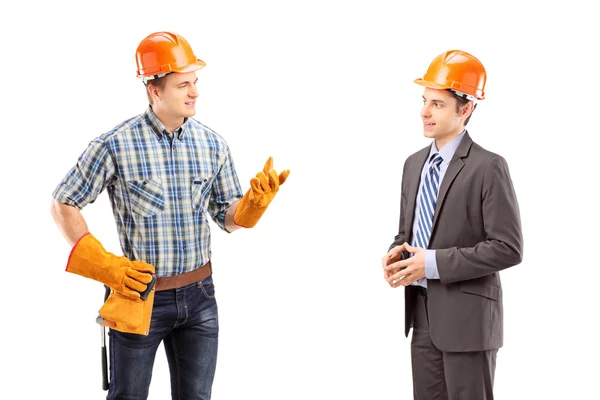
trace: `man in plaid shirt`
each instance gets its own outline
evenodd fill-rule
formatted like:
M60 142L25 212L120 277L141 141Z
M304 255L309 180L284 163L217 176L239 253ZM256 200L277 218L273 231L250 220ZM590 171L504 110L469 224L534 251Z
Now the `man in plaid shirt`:
M154 359L160 343L164 343L170 368L173 399L210 399L216 363L218 338L218 318L211 271L210 232L206 214L222 229L231 232L242 227L250 228L256 224L289 174L289 169L277 175L270 157L262 170L251 181L251 188L243 195L227 143L216 133L193 118L198 95L196 71L206 65L193 52L188 42L177 33L157 32L148 36L139 44L136 55L138 74L145 84L150 105L144 113L123 122L110 131L93 140L53 193L52 216L72 248L66 270L102 282L112 291L100 311L99 323L110 328L110 383L108 399L147 399ZM108 253L90 232L79 210L95 200L106 189L109 195L124 256Z

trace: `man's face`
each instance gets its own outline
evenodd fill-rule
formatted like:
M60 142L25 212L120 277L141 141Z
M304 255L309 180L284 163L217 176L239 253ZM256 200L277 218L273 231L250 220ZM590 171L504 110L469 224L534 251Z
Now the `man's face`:
M457 113L456 108L457 104L456 100L449 91L430 88L425 88L423 96L423 106L421 112L423 123L425 137L435 139L444 143L449 139L460 134L464 128L464 121L467 117L461 112Z
M159 93L160 101L159 107L172 118L185 118L194 116L196 114L195 103L198 96L198 92L196 86L198 80L195 71L186 73L174 73L167 75L164 87Z

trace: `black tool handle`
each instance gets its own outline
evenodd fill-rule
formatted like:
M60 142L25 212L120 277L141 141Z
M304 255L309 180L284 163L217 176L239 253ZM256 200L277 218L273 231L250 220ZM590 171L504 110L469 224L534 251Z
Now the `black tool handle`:
M106 346L103 346L102 349L102 356L101 354L102 360L102 390L106 391L107 390L109 389L108 372L108 364L107 351Z
M146 300L148 297L150 293L154 288L157 279L155 275L152 275L152 280L151 282L147 284L147 287L145 291L141 293L141 298L142 300Z
M109 389L108 370L108 361L106 344L105 327L101 326L101 350L102 372L102 390L106 391ZM105 285L105 292L104 299L105 303L111 292L111 288Z

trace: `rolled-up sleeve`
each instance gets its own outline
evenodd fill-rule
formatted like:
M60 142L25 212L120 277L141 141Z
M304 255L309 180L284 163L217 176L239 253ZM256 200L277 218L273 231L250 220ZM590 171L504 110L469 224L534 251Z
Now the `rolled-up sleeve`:
M207 211L213 220L221 229L225 230L225 216L227 211L231 205L242 198L242 192L235 168L229 149L227 147L225 159L212 185L211 191L211 195Z
M90 143L88 147L81 155L76 164L66 175L56 188L52 195L54 199L63 204L69 205L81 209L87 205L94 202L97 198L113 179L115 172L115 166L107 148L102 140L96 139Z

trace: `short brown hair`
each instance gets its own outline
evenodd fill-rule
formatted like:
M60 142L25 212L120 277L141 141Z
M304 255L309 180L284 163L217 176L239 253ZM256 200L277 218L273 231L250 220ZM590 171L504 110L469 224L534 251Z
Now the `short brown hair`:
M449 91L456 100L457 102L456 108L456 112L459 113L461 108L469 102L470 100L467 99L457 94L452 90L450 89L445 89ZM465 126L467 125L477 105L475 102L473 110L470 115L466 118L464 125Z
M153 86L160 90L164 89L166 82L166 76L162 76L162 77L149 80L145 83L146 88L146 92L150 106L151 105L153 104L152 98L150 95L149 90L149 86Z

